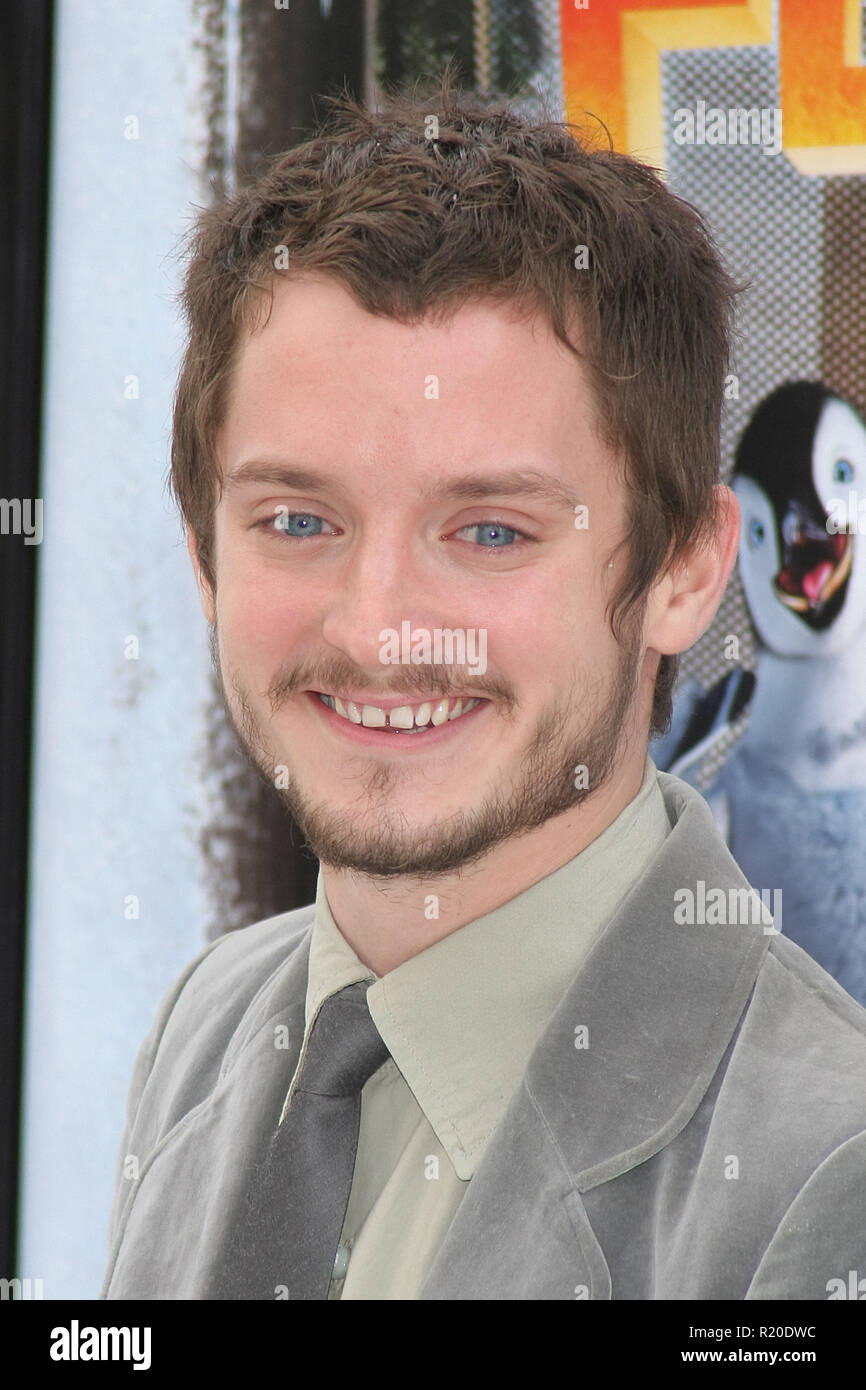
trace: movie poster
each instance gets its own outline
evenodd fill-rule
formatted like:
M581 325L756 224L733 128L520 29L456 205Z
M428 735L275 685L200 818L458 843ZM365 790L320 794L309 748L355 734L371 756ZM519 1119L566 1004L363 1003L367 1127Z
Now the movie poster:
M866 116L866 77L861 5L855 0L757 0L729 3L562 0L562 55L567 117L589 131L603 121L616 148L666 170L671 187L704 214L733 273L742 284L735 357L726 382L722 440L724 474L738 495L743 519L738 568L714 624L683 660L671 732L653 747L657 764L686 778L707 796L736 860L773 910L777 925L811 954L859 1001L866 1002L866 544Z

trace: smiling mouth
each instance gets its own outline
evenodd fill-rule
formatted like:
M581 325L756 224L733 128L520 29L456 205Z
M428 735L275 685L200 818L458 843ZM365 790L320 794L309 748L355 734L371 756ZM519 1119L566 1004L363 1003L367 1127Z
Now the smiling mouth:
M463 717L482 703L481 699L470 697L451 697L434 701L427 701L415 706L403 705L387 709L369 704L359 704L353 701L344 701L339 697L315 692L324 705L349 723L370 729L396 733L421 734L427 731Z

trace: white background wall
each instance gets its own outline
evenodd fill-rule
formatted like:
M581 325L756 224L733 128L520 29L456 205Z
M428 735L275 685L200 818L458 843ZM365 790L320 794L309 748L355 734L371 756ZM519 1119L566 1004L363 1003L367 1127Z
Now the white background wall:
M204 942L196 843L202 812L195 762L208 666L205 631L176 515L165 494L171 399L182 339L172 300L180 268L175 252L195 202L202 202L201 58L191 4L183 0L59 0L56 46L43 482L44 534L40 555L30 942L28 961L21 1276L42 1279L45 1298L96 1297L106 1265L107 1223L132 1061L163 993ZM138 399L126 399L130 375L138 378ZM139 659L127 659L130 636L139 640ZM131 894L138 898L138 918L129 918Z

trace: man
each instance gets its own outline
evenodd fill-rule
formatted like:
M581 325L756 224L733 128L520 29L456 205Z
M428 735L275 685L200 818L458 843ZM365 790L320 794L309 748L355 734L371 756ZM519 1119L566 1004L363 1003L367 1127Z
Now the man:
M248 754L283 797L322 863L315 905L223 938L195 960L164 1003L134 1073L104 1297L226 1299L822 1299L866 1259L860 1210L866 1178L866 1013L772 925L719 838L703 799L646 757L649 732L665 728L676 661L712 620L734 560L740 523L734 496L719 484L719 418L733 289L699 217L638 162L583 146L558 125L533 127L506 107L482 108L444 82L434 99L396 96L375 116L344 99L320 134L281 159L252 187L198 221L184 296L191 334L175 409L173 474L228 710Z

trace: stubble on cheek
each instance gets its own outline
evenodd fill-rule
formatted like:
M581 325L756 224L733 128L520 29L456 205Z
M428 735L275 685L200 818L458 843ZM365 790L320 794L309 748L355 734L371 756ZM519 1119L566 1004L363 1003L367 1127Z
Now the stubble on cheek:
M576 806L596 792L614 770L636 688L641 654L641 624L638 616L627 624L609 671L577 665L573 684L540 711L521 749L515 749L509 763L482 768L484 788L477 784L467 802L450 815L412 829L394 793L418 775L417 765L407 766L398 761L358 758L353 772L347 764L340 765L341 807L313 800L310 778L315 779L315 764L297 766L305 754L301 741L295 743L293 772L274 746L274 719L295 692L316 688L314 681L321 679L325 688L350 688L356 673L345 663L336 662L278 670L256 705L269 716L263 725L236 670L222 661L215 627L212 631L212 652L226 710L247 757L278 794L317 856L325 862L381 877L445 873L479 859L496 844L534 828ZM519 702L510 686L498 683L507 698L491 715L514 723ZM401 676L404 691L414 679L431 680L429 669L405 667ZM588 787L578 786L574 776L577 764L585 764L591 776Z

